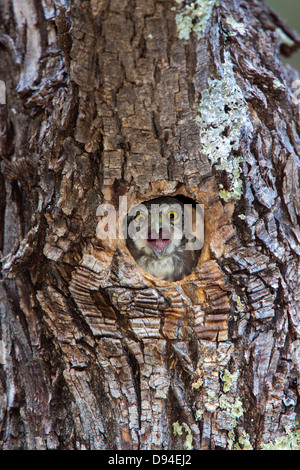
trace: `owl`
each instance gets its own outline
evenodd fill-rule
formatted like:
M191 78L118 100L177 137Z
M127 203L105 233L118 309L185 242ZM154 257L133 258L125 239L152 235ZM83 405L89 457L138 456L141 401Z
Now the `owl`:
M175 197L160 197L137 205L127 214L126 223L126 245L138 265L146 271L161 280L172 282L178 281L189 275L196 266L201 250L198 243L195 244L196 238L192 230L191 220L192 216L192 211L186 209L187 205ZM188 205L190 209L193 206Z

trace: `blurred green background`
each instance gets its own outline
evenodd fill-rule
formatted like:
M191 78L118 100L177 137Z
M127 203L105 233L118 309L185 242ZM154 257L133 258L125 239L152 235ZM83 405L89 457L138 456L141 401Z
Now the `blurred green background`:
M296 31L300 34L300 0L265 0L265 3L269 6L288 24L290 28ZM282 58L283 61L288 63L299 71L300 71L300 51L298 51L289 58Z

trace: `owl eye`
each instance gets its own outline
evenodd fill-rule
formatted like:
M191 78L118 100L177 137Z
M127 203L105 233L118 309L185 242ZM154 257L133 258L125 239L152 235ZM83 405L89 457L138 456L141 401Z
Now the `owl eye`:
M170 211L168 214L168 218L171 220L176 220L178 217L178 213L175 211Z
M135 219L137 222L141 222L145 220L146 218L147 217L143 214L141 213L137 215Z

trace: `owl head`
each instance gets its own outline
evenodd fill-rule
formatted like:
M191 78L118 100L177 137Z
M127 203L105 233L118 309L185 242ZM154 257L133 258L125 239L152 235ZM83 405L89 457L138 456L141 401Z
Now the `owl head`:
M188 243L195 237L189 233L188 213L185 209L185 205L178 199L174 197L161 197L137 205L127 214L127 231L126 244L137 264L150 273L160 279L172 281L181 279L191 272L197 261L200 251L188 249Z

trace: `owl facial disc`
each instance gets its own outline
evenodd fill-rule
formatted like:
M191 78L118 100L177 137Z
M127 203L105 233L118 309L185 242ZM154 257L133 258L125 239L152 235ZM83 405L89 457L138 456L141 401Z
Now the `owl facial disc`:
M178 198L170 196L164 196L137 204L131 208L124 220L124 233L126 237L126 245L137 264L147 272L159 279L172 282L179 280L190 274L197 264L202 246L195 246L197 240L194 233L199 223L203 225L202 211L198 211L196 202L185 198L181 201L179 194ZM198 216L200 212L200 223Z

